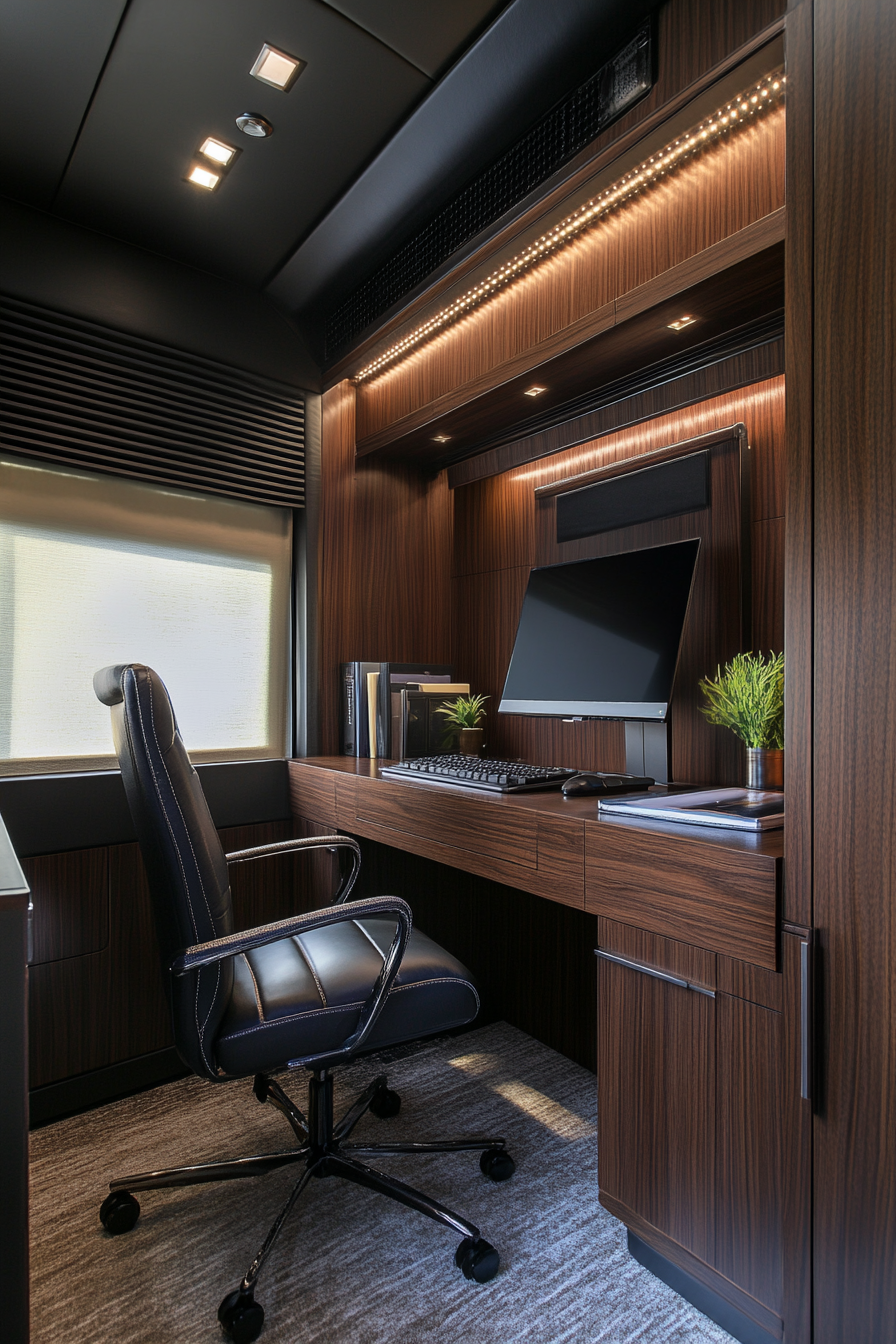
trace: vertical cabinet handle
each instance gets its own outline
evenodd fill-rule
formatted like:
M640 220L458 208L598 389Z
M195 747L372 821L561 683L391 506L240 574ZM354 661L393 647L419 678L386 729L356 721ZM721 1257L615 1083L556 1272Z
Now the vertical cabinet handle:
M801 1077L800 1094L802 1099L811 1103L813 1099L813 1050L812 1027L813 1012L812 989L812 946L808 938L800 942L800 1026L801 1038L800 1071Z

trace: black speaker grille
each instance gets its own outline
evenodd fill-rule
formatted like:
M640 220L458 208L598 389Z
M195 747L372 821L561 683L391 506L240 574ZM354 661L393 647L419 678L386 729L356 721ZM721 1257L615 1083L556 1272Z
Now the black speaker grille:
M705 450L672 461L640 469L557 496L556 529L558 544L636 524L679 515L706 508L710 503L709 451Z
M595 138L597 134L653 86L652 22L646 19L633 39L593 76L556 105L496 162L479 174L431 220L385 262L327 317L325 338L327 358L332 358L351 343L366 327L441 265L447 258L513 206Z
M304 494L304 400L295 390L204 358L6 297L0 315L0 394L3 404L0 446L36 457L153 482L269 504L302 506Z

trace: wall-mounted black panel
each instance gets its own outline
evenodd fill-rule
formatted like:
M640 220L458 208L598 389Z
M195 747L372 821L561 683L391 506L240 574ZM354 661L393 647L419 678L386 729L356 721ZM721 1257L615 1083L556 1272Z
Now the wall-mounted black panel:
M132 842L136 837L119 771L0 778L0 812L19 857L26 857ZM286 761L278 759L199 765L197 769L215 825L220 828L290 818Z
M565 493L557 498L556 519L557 542L562 543L632 525L675 516L706 508L711 503L710 486L709 451L706 450Z

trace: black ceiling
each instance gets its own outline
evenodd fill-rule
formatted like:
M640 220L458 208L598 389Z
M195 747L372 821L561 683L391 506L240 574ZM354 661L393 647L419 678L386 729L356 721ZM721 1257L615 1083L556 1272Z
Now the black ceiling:
M599 67L647 5L633 0L303 0L0 0L0 70L5 106L0 137L0 190L3 194L188 264L267 291L294 315L318 314L392 245L506 147L553 102ZM183 181L198 145L211 134L242 150L219 189L209 194ZM247 73L264 41L302 58L308 64L288 93L269 87ZM275 125L269 140L251 140L236 129L235 117L243 111L259 112Z

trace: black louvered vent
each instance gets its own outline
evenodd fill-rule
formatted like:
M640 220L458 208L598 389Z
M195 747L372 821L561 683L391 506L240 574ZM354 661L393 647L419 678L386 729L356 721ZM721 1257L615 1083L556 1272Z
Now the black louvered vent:
M5 449L80 467L267 504L300 507L304 499L304 400L295 389L210 360L14 299L4 298L0 304L0 443Z
M463 188L433 219L399 249L340 306L329 315L326 326L326 358L336 356L372 322L427 277L453 253L517 203L589 143L595 136L651 88L653 79L652 24L647 19L630 42L588 80L550 110L511 149Z

